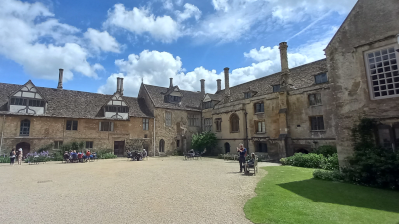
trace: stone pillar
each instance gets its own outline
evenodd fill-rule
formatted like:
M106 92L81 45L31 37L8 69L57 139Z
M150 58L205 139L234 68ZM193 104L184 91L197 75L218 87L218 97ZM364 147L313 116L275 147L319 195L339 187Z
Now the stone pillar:
M200 80L201 84L201 93L205 94L205 80L203 79Z
M217 91L221 91L221 79L217 79L216 82L217 80Z
M59 80L58 84L57 89L63 89L63 69L60 68L59 71Z
M281 61L281 72L285 73L289 72L288 63L287 49L288 47L287 42L283 42L279 44L280 53Z
M170 84L169 88L173 88L173 78L170 78Z

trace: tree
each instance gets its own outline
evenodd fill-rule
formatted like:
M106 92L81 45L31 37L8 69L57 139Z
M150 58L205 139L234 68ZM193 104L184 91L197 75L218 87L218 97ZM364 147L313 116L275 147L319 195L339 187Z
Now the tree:
M214 148L217 144L217 139L215 133L211 132L204 132L202 133L195 134L192 136L192 140L191 145L193 149L197 151L201 151L201 152L206 148L207 151L206 154L211 155L212 155Z

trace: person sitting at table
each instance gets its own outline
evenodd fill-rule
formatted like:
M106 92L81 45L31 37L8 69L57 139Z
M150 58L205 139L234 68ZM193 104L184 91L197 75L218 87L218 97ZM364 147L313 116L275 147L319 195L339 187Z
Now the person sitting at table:
M83 162L83 153L82 152L78 152L78 158L79 162Z
M65 151L64 155L63 156L64 160L67 162L69 162L69 158L70 160L69 156L70 158L68 151Z
M89 161L90 159L90 154L91 156L90 150L87 150L86 155L86 161Z

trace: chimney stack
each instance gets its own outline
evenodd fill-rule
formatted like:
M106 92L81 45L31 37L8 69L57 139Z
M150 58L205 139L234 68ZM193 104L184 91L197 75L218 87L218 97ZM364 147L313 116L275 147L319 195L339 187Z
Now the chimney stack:
M287 47L288 48L287 42L281 42L279 45L281 61L281 72L286 73L290 72L289 71L288 64Z
M203 79L200 80L201 84L201 93L205 94L205 80Z
M60 68L59 71L59 80L58 84L57 89L63 89L63 84L62 86L63 82L63 69Z
M173 78L170 78L170 84L169 88L173 88Z
M119 92L122 96L123 94L123 78L117 77L117 92Z
M221 91L221 79L217 79L216 82L217 80L217 92Z
M225 82L225 94L226 96L230 96L229 81L229 69L227 66L225 69L224 67Z

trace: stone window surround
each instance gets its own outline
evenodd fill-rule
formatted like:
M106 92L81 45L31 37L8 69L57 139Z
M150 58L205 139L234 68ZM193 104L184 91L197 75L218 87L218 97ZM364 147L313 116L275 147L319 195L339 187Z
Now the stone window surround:
M370 97L371 100L377 100L391 98L399 97L399 94L390 95L377 97L377 99L374 95L374 91L373 89L370 71L370 66L369 61L367 55L368 54L379 50L391 48L393 47L395 49L395 53L398 67L399 65L399 52L398 54L399 48L399 46L396 41L395 43L390 43L383 45L385 46L380 46L368 49L363 52L363 60L365 64L365 71L368 85Z
M279 84L275 84L277 85L272 85L273 92L276 93L274 92L279 92L281 87L281 85Z
M390 124L386 124L382 123L377 126L376 135L377 133L376 140L377 141L376 144L388 149L391 148L396 148L396 150L399 149L399 124L397 121L396 123ZM386 143L389 143L389 146L385 146L381 139L383 135L384 135L383 130L387 130L389 132L384 134L388 134L389 141Z
M323 106L321 94L321 92L314 92L312 93L308 93L307 95L308 103L309 107L312 107ZM320 96L320 104L317 104L317 101L315 105L311 105L310 99L310 95L315 95L315 101L316 99L316 95L319 94Z
M19 135L22 136L29 136L30 132L30 128L31 124L29 123L31 123L29 119L24 119L20 121L20 131Z
M63 144L63 141L54 141L54 145L53 149L60 149Z
M257 101L253 103L254 110L254 114L264 114L264 110L265 112L264 107L264 101ZM263 111L257 112L257 108L256 110L257 104L263 104Z
M88 149L93 149L94 143L93 141L86 141L85 144L85 148Z
M326 130L324 119L324 116L322 115L315 115L313 116L309 116L310 130L312 132L325 132ZM313 131L312 127L313 129L312 124L312 118L319 118L320 116L323 120L323 129L314 129ZM318 124L317 126L319 126Z
M187 115L188 125L192 127L200 127L201 123L201 114L188 113Z
M204 118L204 131L212 131L212 118Z
M114 122L108 121L100 121L99 124L99 131L108 132L113 132L114 130ZM106 123L109 123L107 127L106 129L106 126L103 125Z
M78 126L79 128L78 122L79 124L78 120L66 120L65 123L65 130L71 131L78 131ZM71 122L70 127L70 129L68 129L68 122ZM75 125L73 124L76 123L76 130L74 128Z
M221 132L221 131L222 127L221 129L222 118L215 118L216 130L216 132Z
M318 73L312 76L314 76L314 85L319 85L329 83L329 77L328 72L320 72L322 73ZM321 74L326 74L327 81L326 82L322 82L318 83L316 81L316 76L323 75Z
M264 134L266 133L265 126L265 120L263 119L259 120L254 120L255 130L255 134ZM259 130L259 123L261 123L261 129L264 129L260 131Z
M143 125L143 130L149 130L149 119L148 118L144 118L142 119Z
M240 121L239 123L240 119L239 117L236 113L232 113L230 116L229 120L230 126L230 133L239 133L240 131L240 127L239 129L240 125L239 127ZM233 130L233 121L235 120L231 120L234 118L235 119L236 117L237 121L237 130Z
M164 115L165 117L165 126L169 126L168 127L172 126L172 112L170 111L165 111Z

